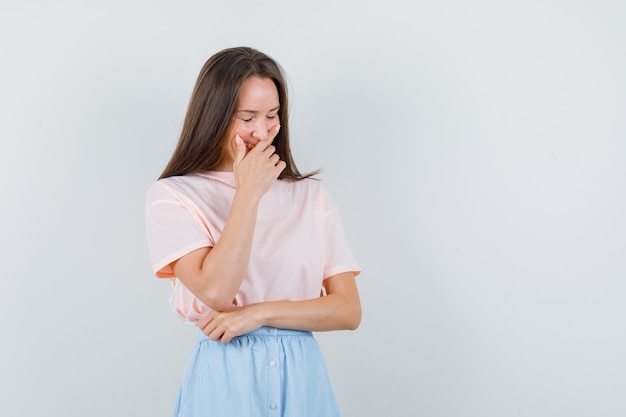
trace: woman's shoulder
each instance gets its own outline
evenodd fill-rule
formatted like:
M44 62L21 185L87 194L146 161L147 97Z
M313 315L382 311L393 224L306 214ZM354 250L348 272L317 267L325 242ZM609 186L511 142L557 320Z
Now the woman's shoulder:
M317 179L307 178L295 181L291 180L283 180L277 181L283 184L279 189L279 195L282 195L282 199L287 199L291 201L296 205L300 205L312 207L316 210L326 213L336 208L336 206L333 199L322 181Z
M160 179L151 184L147 191L148 199L155 199L180 196L186 196L188 197L210 193L225 188L235 188L235 182L233 173L225 172L207 172L195 173L178 176L174 176Z
M311 194L318 194L324 191L324 187L322 181L318 179L312 178L306 178L298 180L290 180L286 179L277 181L277 183L280 183L283 190L290 192L304 193Z

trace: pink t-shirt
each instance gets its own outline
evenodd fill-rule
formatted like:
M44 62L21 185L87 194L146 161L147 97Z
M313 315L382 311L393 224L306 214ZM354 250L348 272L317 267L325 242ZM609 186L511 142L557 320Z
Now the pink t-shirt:
M344 235L336 205L319 181L306 179L299 181L277 180L260 201L247 273L235 298L237 305L241 306L264 301L293 300L305 300L319 297L323 279L344 272L360 273L360 269L353 256ZM233 172L208 171L203 173L167 178L155 182L147 191L146 231L155 276L163 278L176 278L169 264L196 249L203 247L213 247L220 237L236 190ZM186 321L193 322L211 311L202 303L177 279L170 302L174 311Z

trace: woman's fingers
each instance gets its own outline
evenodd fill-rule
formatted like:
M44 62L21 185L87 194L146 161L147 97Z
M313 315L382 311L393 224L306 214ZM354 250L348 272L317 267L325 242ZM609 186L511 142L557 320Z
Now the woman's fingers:
M246 154L246 146L242 138L237 134L235 137L236 149L236 153L233 165L235 167L237 167L241 161L242 161Z
M221 341L226 343L234 336L229 336L225 339L224 337L228 329L228 325L224 318L222 313L216 311L212 311L204 317L200 318L196 324L207 337L214 341Z
M280 125L277 125L270 129L270 130L268 133L268 139L271 144L277 135L280 129Z
M200 329L204 329L209 323L212 319L212 312L202 317L196 322L196 326L200 328Z
M205 316L199 319L196 326L200 328L203 333L213 340L218 340L220 339L213 339L212 335L215 331L217 327L216 319L216 312L212 310L212 312Z
M275 165L279 162L280 159L278 155L274 153L274 154L271 155L269 159L272 164Z
M236 184L239 189L244 188L263 195L271 186L285 168L287 164L280 160L280 156L276 152L276 148L272 143L280 129L280 125L272 127L268 133L267 137L255 143L252 149L240 149L239 136L236 137L237 145L237 153L234 163L234 169L236 177Z
M206 316L201 318L197 324L201 329L211 340L226 343L230 342L233 338L245 333L247 333L259 327L259 322L255 319L256 315L251 314L251 307L234 307L230 309L222 312L213 311Z
M216 341L221 341L222 338L224 334L224 332L223 330L219 328L216 328L208 334L207 335L211 340Z
M280 125L276 125L268 131L268 134L267 138L258 140L258 142L251 148L262 152L268 150L266 149L271 145L273 150L272 153L276 151L272 144L278 133L280 129Z

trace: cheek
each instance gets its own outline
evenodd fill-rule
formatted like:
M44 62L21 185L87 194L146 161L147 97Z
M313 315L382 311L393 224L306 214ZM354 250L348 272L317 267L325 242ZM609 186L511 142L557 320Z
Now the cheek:
M258 126L263 126L259 124L240 122L236 122L233 128L233 134L239 134L242 139L246 139L250 137ZM281 124L278 118L269 120L265 121L264 126L268 131L276 126Z
M236 147L235 142L233 138L234 136L233 137L229 137L222 145L222 157L228 159L232 159L236 153Z
M234 126L234 130L233 128L235 134L239 134L239 136L243 138L247 137L252 133L254 129L252 124L247 124L243 122L239 121L237 121Z

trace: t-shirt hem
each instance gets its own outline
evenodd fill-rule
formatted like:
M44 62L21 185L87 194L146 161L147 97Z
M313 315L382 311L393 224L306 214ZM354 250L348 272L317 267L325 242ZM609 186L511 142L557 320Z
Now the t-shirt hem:
M361 272L360 267L356 264L345 264L347 265L342 265L330 267L324 270L324 280L335 275L342 273L349 272L353 272L357 277Z

